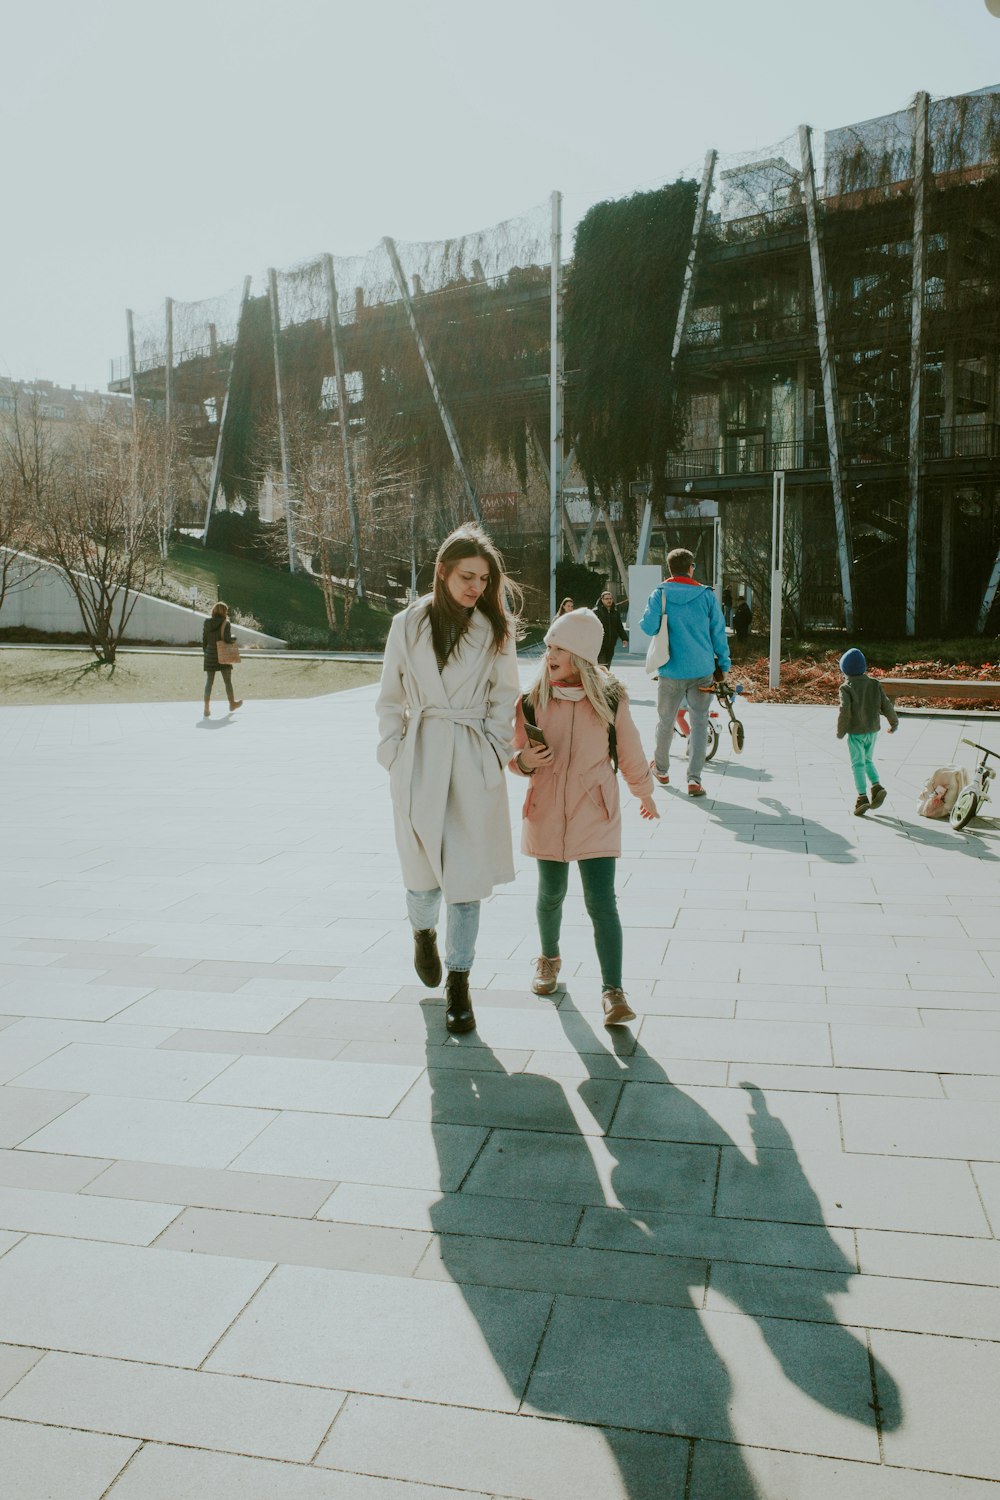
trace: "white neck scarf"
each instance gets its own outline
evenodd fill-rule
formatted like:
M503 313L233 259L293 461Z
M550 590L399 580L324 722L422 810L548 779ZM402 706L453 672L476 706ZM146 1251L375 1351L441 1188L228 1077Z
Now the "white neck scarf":
M560 684L551 684L551 690L553 698L561 700L576 702L585 698L586 694L583 686L567 686Z

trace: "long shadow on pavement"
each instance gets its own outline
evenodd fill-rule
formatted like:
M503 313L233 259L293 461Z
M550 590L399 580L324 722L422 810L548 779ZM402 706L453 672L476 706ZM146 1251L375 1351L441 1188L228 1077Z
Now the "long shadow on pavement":
M430 1212L444 1268L461 1290L521 1412L582 1423L600 1430L621 1480L613 1500L666 1500L690 1491L699 1500L778 1500L764 1495L744 1462L731 1416L735 1395L744 1410L763 1412L761 1446L831 1452L790 1431L777 1372L766 1373L753 1340L762 1338L788 1384L840 1419L832 1441L848 1445L842 1456L862 1456L863 1439L845 1438L855 1423L868 1430L866 1457L877 1462L876 1423L891 1431L902 1421L898 1389L890 1374L869 1359L866 1343L835 1321L828 1298L846 1290L855 1269L825 1227L819 1205L784 1126L751 1083L751 1137L758 1159L752 1162L702 1104L671 1083L662 1066L624 1031L611 1054L565 994L556 1013L587 1074L571 1099L561 1081L539 1074L506 1072L479 1032L463 1066L439 1067L441 1010L425 1005L434 1139L445 1162L451 1147L447 1125L475 1123L491 1132L458 1194L444 1195ZM456 1200L472 1200L532 1220L582 1209L573 1232L531 1245L456 1235ZM504 1286L553 1299L531 1370L509 1356L509 1331L498 1330L486 1286ZM746 1318L715 1312L712 1333L740 1364L738 1390L701 1317L708 1285ZM726 1154L729 1200L756 1204L760 1219L724 1218L715 1214L720 1152ZM772 1195L796 1203L793 1226L767 1219L760 1206ZM740 1258L739 1239L744 1232L757 1241L755 1251ZM809 1252L795 1251L805 1225L812 1226ZM752 1390L756 1359L764 1392Z

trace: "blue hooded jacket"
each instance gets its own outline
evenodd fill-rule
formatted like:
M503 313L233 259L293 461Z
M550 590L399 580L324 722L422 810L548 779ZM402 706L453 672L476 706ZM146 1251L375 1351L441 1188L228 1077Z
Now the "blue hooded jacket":
M642 631L652 639L659 631L665 599L668 621L670 654L667 663L659 669L659 677L693 679L711 676L717 663L727 673L731 664L724 617L714 593L710 588L690 582L665 580L650 595L641 624Z

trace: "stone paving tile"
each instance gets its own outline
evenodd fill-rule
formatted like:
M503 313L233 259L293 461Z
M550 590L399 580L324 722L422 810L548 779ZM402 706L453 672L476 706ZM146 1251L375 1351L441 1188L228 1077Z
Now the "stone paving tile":
M575 1128L583 1135L600 1135L608 1128L623 1086L614 1080L585 1080L578 1089L573 1081L563 1084L532 1071L525 1073L465 1073L455 1068L443 1070L434 1067L419 1080L393 1114L393 1119L494 1127L506 1127L533 1130L565 1130Z
M0 1339L9 1342L167 1364L197 1365L265 1279L270 1266L245 1260L194 1257L177 1252L29 1235L0 1260Z
M377 1226L315 1221L243 1212L190 1208L181 1213L157 1240L157 1248L184 1250L201 1255L232 1256L278 1263L362 1271L395 1276L412 1276L430 1244L430 1235Z
M229 1164L234 1170L295 1175L378 1185L455 1190L483 1145L485 1134L481 1129L455 1125L428 1126L417 1122L289 1113L281 1115Z
M16 1147L83 1100L83 1093L22 1088L9 1086L0 1087L0 1148Z
M0 993L5 1013L17 1016L97 1022L119 1019L150 990L151 986L116 987L82 982L69 973L59 982L43 979L33 970L31 984L20 982L6 985Z
M521 1500L580 1500L581 1495L601 1500L663 1500L683 1493L687 1460L687 1443L674 1439L452 1407L366 1396L349 1396L316 1461L320 1464L443 1485L462 1493L476 1487Z
M441 1488L307 1466L207 1452L203 1450L147 1444L107 1494L107 1500L209 1500L314 1500L491 1500L481 1492Z
M641 1217L613 1208L595 1207L585 1209L575 1243L636 1254L700 1258L713 1262L745 1262L755 1265L785 1265L849 1273L855 1269L854 1234L849 1230L799 1224L771 1223L683 1214L661 1214L644 1212Z
M681 1434L781 1446L794 1450L878 1461L878 1445L870 1408L872 1396L867 1350L863 1342L833 1326L664 1307L640 1307L559 1297L530 1379L525 1410L562 1415L573 1420L668 1434ZM793 1379L782 1378L782 1368L794 1373Z
M1000 1103L954 1100L932 1100L856 1098L843 1100L844 1149L849 1152L904 1155L911 1157L936 1157L966 1160L979 1156L1000 1162Z
M339 1039L345 1041L369 1041L415 1043L422 1045L426 1042L427 1028L419 1008L396 1006L375 1001L322 999L305 1001L272 1030L274 1038L312 1036Z
M838 1065L909 1069L937 1073L1000 1073L1000 1033L991 1030L949 1032L942 1029L926 1029L862 1027L834 1024L832 1029L834 1059Z
M165 1032L164 1039L157 1045L163 1050L175 1050L223 1053L238 1056L265 1056L327 1060L340 1056L350 1044L343 1040L336 1041L315 1037L299 1037L248 1032L218 1031L182 1029L174 1032Z
M647 1017L642 1023L640 1037L644 1049L656 1055L742 1061L748 1063L792 1063L826 1065L832 1062L828 1032L825 1027L814 1023L804 1023L790 1027L778 1022L755 1021L695 1020L676 1018Z
M419 1390L423 1399L514 1412L527 1381L552 1302L549 1296L494 1288L461 1288L417 1280L279 1265L245 1316L238 1318L206 1362L206 1369L295 1381L339 1389L406 1397Z
M800 1067L793 1065L753 1064L752 1079L758 1088L824 1094L872 1094L881 1098L899 1096L941 1099L945 1091L940 1078L932 1074L843 1067ZM746 1063L732 1063L727 1067L728 1083L737 1084L744 1080L749 1070Z
M308 1462L324 1439L343 1400L343 1393L125 1361L49 1352L0 1404L0 1418L45 1422L52 1425L257 1456Z
M1000 1030L1000 1009L955 1009L951 1010L923 1008L923 995L917 995L921 1005L919 1012L923 1026L930 1028L943 1028L961 1030Z
M200 994L159 988L122 1010L118 1019L127 1024L133 1023L169 1027L173 1029L238 1030L268 1032L292 1013L301 1002L293 996L282 997L277 989L273 996L254 998L238 992L231 995Z
M0 1154L0 1185L7 1187L36 1189L69 1193L76 1193L107 1168L109 1163L106 1159L59 1155L54 1153L35 1152L29 1149L1 1149Z
M760 1500L760 1496L786 1497L790 1500L823 1495L835 1495L855 1500L995 1500L997 1492L994 1485L951 1475L815 1457L760 1448L699 1441L695 1446L689 1500Z
M1000 1287L1000 1241L964 1239L951 1235L924 1235L891 1231L859 1230L856 1235L860 1270L866 1274L916 1278L955 1284L975 1284Z
M43 1350L7 1345L0 1345L0 1397L6 1395L43 1356Z
M403 1101L422 1072L422 1067L398 1065L256 1057L239 1059L197 1095L200 1102L322 1112L358 1116L388 1116Z
M1000 1385L1000 1344L876 1331L870 1337L875 1358L900 1371L906 1420L895 1430L885 1432L883 1439L887 1462L922 1469L930 1468L1000 1481L1000 1437L996 1421L996 1393Z
M91 1096L75 1104L51 1124L27 1137L32 1149L125 1159L193 1166L224 1167L276 1117L273 1112L169 1101Z
M20 1188L0 1187L0 1226L7 1230L140 1245L149 1245L180 1212L179 1206L152 1202L131 1202L84 1198L80 1194Z
M295 1217L311 1218L336 1186L335 1182L219 1169L176 1166L145 1162L117 1161L83 1187L84 1194L122 1199L145 1199L191 1206ZM0 1178L4 1166L0 1160Z
M220 1054L209 1055L176 1050L167 1052L152 1047L140 1048L71 1042L53 1055L17 1075L17 1086L24 1088L75 1090L81 1093L180 1101L189 1100L236 1059Z
M627 1082L609 1136L653 1140L700 1142L709 1144L804 1149L839 1150L840 1127L835 1100L796 1093L755 1093L745 1088L688 1088L683 1090L664 1084Z
M6 1490L13 1500L53 1500L53 1497L72 1496L72 1500L99 1500L139 1446L136 1441L84 1432L65 1431L50 1426L3 1420L0 1424L0 1467Z
M1000 1239L1000 1163L979 1161L972 1164L972 1170L995 1235Z
M497 1240L523 1240L543 1244L567 1245L573 1240L581 1213L574 1204L517 1202L461 1193L440 1194L417 1189L378 1187L344 1182L338 1186L316 1215L318 1219L456 1235L478 1235Z

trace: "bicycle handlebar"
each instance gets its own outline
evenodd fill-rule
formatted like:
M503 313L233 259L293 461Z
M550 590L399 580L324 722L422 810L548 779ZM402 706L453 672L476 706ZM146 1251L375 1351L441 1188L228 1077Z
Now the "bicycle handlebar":
M963 737L961 742L980 751L987 756L991 755L1000 757L1000 752L983 746L966 738Z

